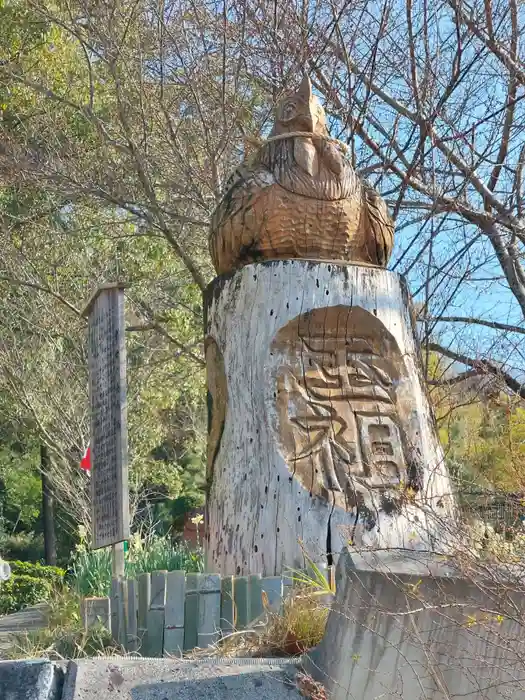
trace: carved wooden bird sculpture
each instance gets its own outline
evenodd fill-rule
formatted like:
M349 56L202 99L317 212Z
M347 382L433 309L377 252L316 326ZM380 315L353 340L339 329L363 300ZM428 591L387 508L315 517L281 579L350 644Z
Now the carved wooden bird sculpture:
M392 251L394 228L386 204L375 190L359 180L347 155L347 145L329 137L324 109L313 92L309 78L305 77L296 93L285 98L277 107L273 129L254 157L244 162L230 177L224 194L212 216L210 238L210 252L218 274L226 273L249 263L267 259L291 259L295 258L362 263L385 267Z

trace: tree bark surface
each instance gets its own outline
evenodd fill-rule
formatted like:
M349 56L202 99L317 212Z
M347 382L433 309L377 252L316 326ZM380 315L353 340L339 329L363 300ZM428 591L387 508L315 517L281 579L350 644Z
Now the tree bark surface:
M305 554L317 561L336 559L343 546L445 551L449 533L454 530L455 502L422 377L419 351L410 312L410 300L403 280L392 272L372 267L292 260L250 264L230 275L218 276L207 289L205 298L209 423L206 549L208 569L226 575L277 575L287 568L305 567Z

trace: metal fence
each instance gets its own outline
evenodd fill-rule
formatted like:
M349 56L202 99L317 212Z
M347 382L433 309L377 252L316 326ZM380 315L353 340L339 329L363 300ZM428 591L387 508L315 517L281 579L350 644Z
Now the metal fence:
M199 574L180 571L159 571L139 575L137 579L113 580L110 598L84 598L81 603L81 614L86 630L99 623L111 630L114 639L128 651L140 651L142 656L155 657L180 654L198 647L205 648L234 630L243 630L264 614L265 608L277 613L296 582L292 574L265 578L257 574L245 577L222 577L216 574ZM334 569L325 565L317 565L334 588Z

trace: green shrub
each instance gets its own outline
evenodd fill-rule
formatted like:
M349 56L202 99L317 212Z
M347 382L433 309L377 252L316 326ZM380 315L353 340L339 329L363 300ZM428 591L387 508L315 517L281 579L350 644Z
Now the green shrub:
M12 575L10 579L0 584L0 614L8 614L19 611L25 607L48 601L50 599L53 587L49 580L42 578L37 578L23 574L21 575Z
M65 570L58 567L51 566L47 566L37 563L33 563L21 561L8 561L13 575L20 575L34 577L32 578L44 579L48 581L52 587L58 587L62 585L65 574Z

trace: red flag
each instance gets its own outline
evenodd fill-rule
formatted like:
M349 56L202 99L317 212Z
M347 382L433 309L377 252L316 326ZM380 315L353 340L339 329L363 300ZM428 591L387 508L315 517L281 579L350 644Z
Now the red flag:
M91 469L91 457L90 446L88 445L80 463L80 468L86 471L90 471Z

